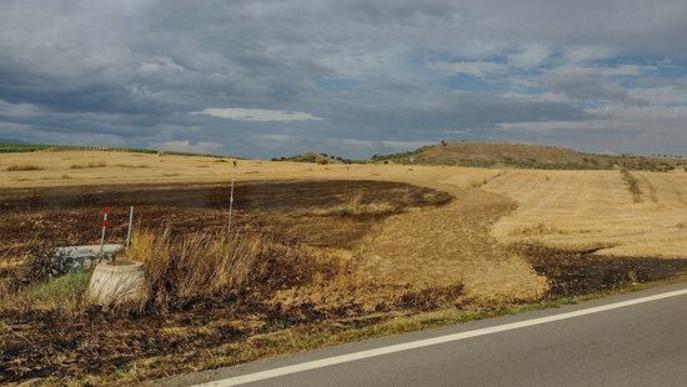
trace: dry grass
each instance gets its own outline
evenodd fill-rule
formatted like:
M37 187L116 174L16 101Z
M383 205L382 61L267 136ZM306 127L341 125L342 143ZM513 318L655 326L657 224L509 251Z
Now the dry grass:
M328 208L319 208L306 212L310 215L321 216L359 216L364 215L377 216L390 214L404 211L404 209L393 205L389 203L375 203L363 204L363 193L355 193L346 203L336 206Z
M162 232L149 230L135 233L129 259L144 262L147 274L149 299L147 304L157 310L180 306L193 301L218 297L222 299L241 297L242 302L263 302L276 290L310 283L316 278L330 278L337 273L338 265L336 258L324 255L293 242L279 242L271 235L248 233L202 233L174 236L169 229Z

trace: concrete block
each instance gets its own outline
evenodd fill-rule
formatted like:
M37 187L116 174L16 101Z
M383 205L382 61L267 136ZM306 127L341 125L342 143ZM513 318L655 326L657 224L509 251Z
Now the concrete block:
M125 303L139 303L145 301L146 294L145 281L145 271L142 263L136 262L112 265L111 262L103 262L96 265L89 284L88 293L90 300L96 304L104 306L110 306Z

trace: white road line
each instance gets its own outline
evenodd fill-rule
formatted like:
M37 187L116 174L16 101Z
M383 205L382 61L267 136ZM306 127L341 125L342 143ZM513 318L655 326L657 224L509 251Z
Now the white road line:
M678 296L687 295L687 289L678 290L600 306L544 317L463 332L368 350L331 357L273 369L228 378L199 385L205 387L219 387L239 385L287 375L310 370L364 359L409 350L487 335L527 327L583 316L606 311Z

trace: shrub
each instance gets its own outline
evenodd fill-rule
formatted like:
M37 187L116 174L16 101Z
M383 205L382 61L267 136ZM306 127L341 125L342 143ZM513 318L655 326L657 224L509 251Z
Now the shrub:
M69 272L73 263L70 257L60 253L55 249L44 243L34 243L29 248L26 262L24 266L24 273L23 278L24 282L38 282L61 276Z

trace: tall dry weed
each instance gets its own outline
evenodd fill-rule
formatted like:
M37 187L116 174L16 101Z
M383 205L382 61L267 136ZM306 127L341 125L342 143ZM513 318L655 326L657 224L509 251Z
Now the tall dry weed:
M268 234L254 233L229 234L225 232L209 233L197 233L175 236L168 230L162 231L145 230L135 234L129 255L131 259L143 262L147 272L149 297L149 306L156 308L165 308L182 306L187 303L204 299L221 298L233 298L243 302L262 302L277 290L306 284L319 277L331 278L336 275L339 266L335 258L327 256L293 242L277 240Z

